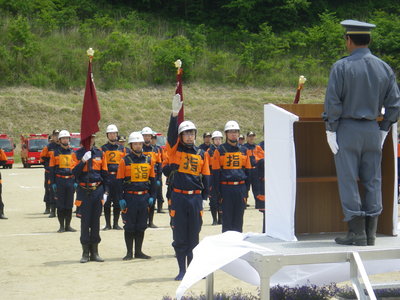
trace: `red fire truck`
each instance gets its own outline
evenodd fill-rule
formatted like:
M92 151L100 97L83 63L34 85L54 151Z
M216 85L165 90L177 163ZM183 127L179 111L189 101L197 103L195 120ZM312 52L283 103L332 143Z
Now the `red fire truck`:
M34 165L41 165L40 158L40 154L42 150L48 143L48 134L30 134L28 135L21 135L21 160L23 164L24 168L28 168Z
M71 148L75 151L79 149L81 147L80 144L80 133L71 133L70 136L71 134L70 144Z
M12 138L10 137L6 134L0 134L0 148L3 149L7 157L7 161L6 165L3 166L3 168L12 168L14 163L14 153L15 145L13 142Z

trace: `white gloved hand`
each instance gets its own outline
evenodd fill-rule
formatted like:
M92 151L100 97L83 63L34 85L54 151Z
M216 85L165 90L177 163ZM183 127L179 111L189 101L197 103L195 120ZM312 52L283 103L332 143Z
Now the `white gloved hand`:
M108 194L104 193L103 196L103 205L107 202Z
M89 160L92 156L92 155L91 151L87 151L82 158L82 162L85 162Z
M207 203L207 200L203 200L203 208L206 207Z
M178 114L182 107L183 103L183 101L181 101L181 96L178 94L177 94L173 97L172 104L172 113L176 115Z
M334 155L336 155L339 149L337 142L336 132L328 131L326 131L327 139L327 141L331 150Z
M383 147L386 137L388 133L388 131L380 130L381 138L381 149L383 149Z

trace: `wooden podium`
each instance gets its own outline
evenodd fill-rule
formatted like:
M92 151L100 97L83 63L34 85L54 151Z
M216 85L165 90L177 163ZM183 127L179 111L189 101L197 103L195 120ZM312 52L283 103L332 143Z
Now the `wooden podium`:
M310 233L335 232L347 231L347 225L344 221L339 196L337 179L333 155L326 140L325 125L321 117L323 110L323 104L283 104L277 106L299 117L299 121L294 123L293 131L294 135L296 170L296 193L295 216L295 234ZM393 217L394 203L398 199L394 199L395 189L395 168L396 160L392 136L389 132L384 145L382 163L382 191L383 211L379 219L378 232L388 235L393 235L394 222ZM362 194L362 187L360 183L360 190Z

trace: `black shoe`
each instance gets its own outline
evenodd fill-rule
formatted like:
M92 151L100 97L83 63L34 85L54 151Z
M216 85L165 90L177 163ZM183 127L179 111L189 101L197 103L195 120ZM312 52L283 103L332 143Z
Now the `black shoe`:
M90 247L90 260L93 261L100 262L104 262L104 260L99 256L98 249L98 244L91 244Z
M121 230L124 228L121 228L118 224L114 224L112 228L112 229L117 230Z
M337 244L346 245L367 246L367 237L365 229L365 217L359 216L352 218L348 223L348 232L346 236L344 237L338 237L334 240Z
M133 258L133 253L131 252L127 252L126 256L122 259L125 261L134 259Z
M135 235L135 258L142 259L150 259L151 257L147 255L142 252L142 248L144 237L144 231L140 231L142 232L136 232Z
M65 211L65 231L70 232L76 232L76 230L70 226L70 225L72 218L72 209L69 209Z
M140 259L151 259L151 257L147 255L142 252L138 253L135 253L135 258Z
M50 211L49 218L53 218L56 217L56 209L55 204L50 204Z
M147 226L150 228L158 228L158 226L157 226L153 223L151 223Z
M0 214L0 219L5 219L3 220L8 219L4 214Z
M80 263L86 263L88 262L90 258L89 257L89 245L82 245L83 253L82 252L82 257L80 261Z
M104 231L111 230L111 228L112 230L111 225L107 224L101 229Z

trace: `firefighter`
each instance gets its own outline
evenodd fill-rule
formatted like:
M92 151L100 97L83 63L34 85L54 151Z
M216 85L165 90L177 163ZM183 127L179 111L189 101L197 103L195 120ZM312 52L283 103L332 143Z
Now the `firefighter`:
M142 135L144 140L143 150L143 154L146 155L150 156L155 163L156 181L157 186L161 186L162 163L161 158L156 148L152 145L151 144L151 139L153 134L153 130L149 127L144 127L141 132ZM154 218L155 204L154 202L149 208L148 223L149 227L152 228L157 228L153 221Z
M200 145L199 148L206 152L209 148L211 144L212 134L209 132L205 132L203 135L203 144Z
M56 202L54 192L51 187L50 182L50 168L49 166L51 154L58 146L58 138L59 130L55 129L51 135L51 140L48 145L43 148L40 155L41 160L44 166L45 174L45 180L44 184L45 190L44 200L46 207L44 214L49 214L49 218L52 218L56 216Z
M73 173L78 184L77 190L76 205L79 209L81 216L81 232L80 241L82 245L83 253L80 262L85 263L90 260L100 262L105 261L99 256L98 249L98 245L101 240L99 232L100 228L100 219L102 208L102 202L107 202L108 192L108 177L107 161L103 152L95 146L95 134L91 138L89 152L83 146L73 154L74 164Z
M183 105L179 94L175 94L172 103L172 113L169 124L167 142L168 140L167 149L169 164L166 168L165 172L169 177L169 183L171 190L171 207L170 214L172 218L173 239L173 243L179 268L179 273L174 280L182 280L186 270L186 261L188 266L193 257L193 249L199 242L199 234L202 226L203 200L208 198L209 180L209 165L208 158L204 151L195 146L195 142L197 130L195 125L190 121L185 121L178 125L178 114Z
M242 232L243 226L243 217L247 199L248 173L251 168L250 160L245 149L238 144L238 139L240 131L240 127L236 121L228 121L224 129L226 137L226 142L222 144L215 150L212 163L213 179L213 186L217 195L222 198L222 232L230 230Z
M59 146L51 153L49 166L50 172L50 183L56 198L57 215L60 226L58 231L59 233L67 231L72 232L77 232L70 225L72 217L72 211L74 195L76 185L74 177L72 173L73 163L72 155L74 150L70 146L70 133L66 130L61 130L58 136Z
M151 138L151 145L155 148L157 152L161 162L159 165L160 170L157 174L156 180L157 186L157 192L156 196L157 206L157 213L163 213L162 209L164 200L162 192L163 188L162 175L162 162L164 161L165 157L164 149L162 149L162 147L157 145L157 135L154 131Z
M247 142L242 146L246 148L247 154L250 157L251 169L249 172L249 177L248 182L249 182L247 194L249 191L250 187L251 187L255 201L257 199L256 196L256 192L258 188L257 185L259 184L259 180L257 176L257 172L256 167L258 161L264 157L264 152L259 145L256 144L255 141L256 134L252 131L250 131L246 134L247 140Z
M210 188L210 208L213 220L212 226L213 225L222 224L222 211L220 205L220 200L218 197L217 193L215 193L215 188L213 188L213 180L212 175L211 173ZM210 169L212 169L212 161L214 153L215 150L221 145L223 140L223 136L221 132L219 131L214 131L211 137L212 143L206 153L207 153L208 157L209 157Z
M239 145L243 145L245 140L244 135L242 134L239 135L238 143Z
M120 161L117 174L119 195L121 200L119 201L122 212L122 217L124 224L124 234L127 251L127 253L123 260L129 260L133 259L133 240L135 240L135 258L146 259L152 258L142 252L142 248L144 237L144 233L147 227L148 212L148 208L152 206L154 202L156 191L155 174L154 167L155 163L152 157L143 153L143 146L144 140L141 132L132 132L128 138L128 142L132 151Z
M0 219L8 219L4 214L4 204L2 200L2 181L1 172L0 174ZM7 161L7 157L3 149L0 148L0 166L4 166L5 165Z
M118 224L120 213L119 201L119 197L117 193L117 189L118 183L116 177L118 166L120 161L126 154L125 147L116 142L118 142L118 129L116 125L112 124L107 126L106 130L106 134L108 142L101 147L101 149L105 155L108 167L109 193L108 201L104 204L104 215L106 224L102 230L108 230L112 229L119 230L123 230ZM113 225L111 228L111 203L113 207Z
M265 233L265 178L264 157L264 141L263 141L258 145L262 152L258 153L258 157L260 157L256 164L256 177L258 182L256 191L255 192L255 208L259 210L263 215L263 222L262 233Z

